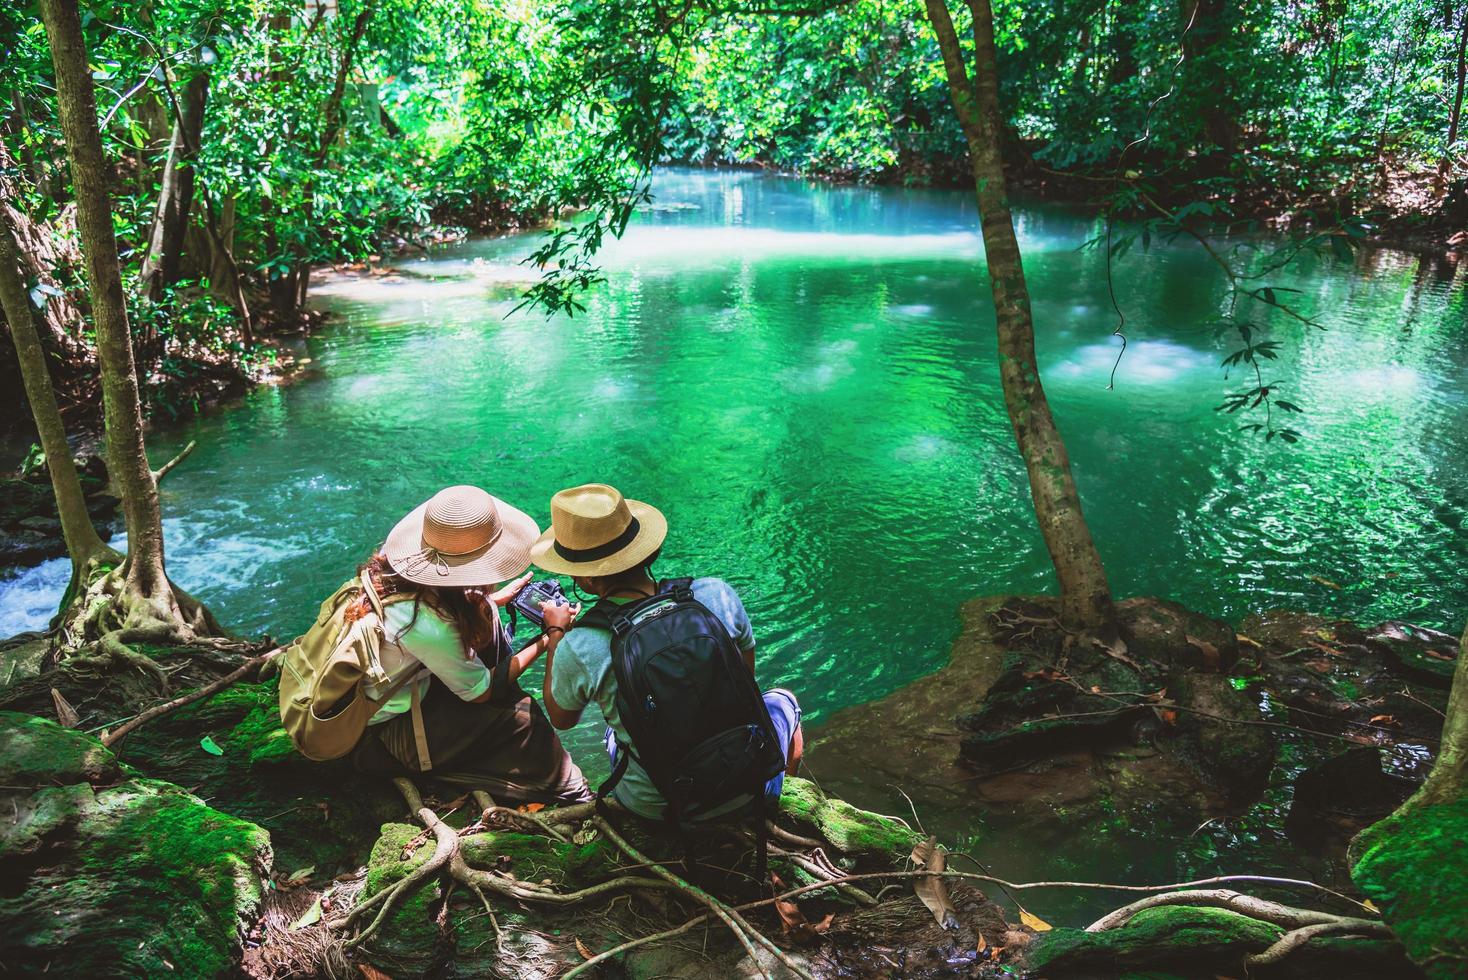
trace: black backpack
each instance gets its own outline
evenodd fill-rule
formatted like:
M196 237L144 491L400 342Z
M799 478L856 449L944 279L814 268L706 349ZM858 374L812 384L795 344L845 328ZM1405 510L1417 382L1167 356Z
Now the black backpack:
M685 844L685 868L692 874L694 864L681 826L741 797L751 796L757 825L759 878L766 876L764 785L785 767L784 755L755 679L722 621L693 596L691 578L666 580L652 597L622 605L603 599L576 624L609 630L619 716L632 744L618 744L618 758L612 774L596 793L599 804L625 774L629 760L635 757L666 801L665 820Z

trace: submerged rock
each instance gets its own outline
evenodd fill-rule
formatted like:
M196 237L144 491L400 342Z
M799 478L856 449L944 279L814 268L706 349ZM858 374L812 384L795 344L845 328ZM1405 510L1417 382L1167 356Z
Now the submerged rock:
M0 823L0 918L7 926L0 938L0 960L11 970L67 976L216 976L228 973L237 960L244 929L257 910L272 857L269 836L262 828L204 804L199 798L170 783L126 775L114 757L94 739L39 718L0 712L0 762L6 786Z

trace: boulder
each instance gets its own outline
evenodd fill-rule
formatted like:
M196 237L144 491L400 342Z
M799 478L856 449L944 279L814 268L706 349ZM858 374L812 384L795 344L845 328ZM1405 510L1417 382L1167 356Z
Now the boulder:
M247 923L257 912L272 856L268 833L254 824L222 812L173 784L128 775L96 740L38 717L0 712L0 775L6 787L0 824L0 916L7 926L0 938L0 960L12 971L70 976L223 976L233 971Z
M1228 624L1191 610L1173 601L1150 597L1135 597L1117 603L1117 615L1122 638L1126 641L1129 656L1138 661L1145 661L1163 668L1182 667L1206 672L1227 673L1238 660L1239 648L1236 634Z

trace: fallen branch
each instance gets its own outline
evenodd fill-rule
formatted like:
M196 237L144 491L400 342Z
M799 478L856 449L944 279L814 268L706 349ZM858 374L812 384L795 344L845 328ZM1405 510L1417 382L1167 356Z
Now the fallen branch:
M757 941L788 969L803 980L813 980L811 974L765 936L748 924L739 913L702 889L687 882L659 863L652 861L635 848L600 815L593 818L598 828L626 855L634 862L648 865L655 874L705 905L734 933L749 954L752 962L768 980L768 975L761 963L752 942Z
M657 933L631 940L592 956L568 971L562 976L561 980L571 980L607 960L640 946L678 936L713 918L713 913L706 913L690 920L679 926Z
M172 700L144 711L113 731L104 734L101 740L103 745L109 748L142 725L162 715L214 694L238 681L252 671L257 670L281 652L280 647L265 654L253 658L230 673L210 683Z

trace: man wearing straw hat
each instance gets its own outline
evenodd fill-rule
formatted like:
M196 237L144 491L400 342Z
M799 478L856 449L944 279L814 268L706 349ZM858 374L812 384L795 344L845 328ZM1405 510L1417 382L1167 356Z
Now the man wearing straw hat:
M579 590L616 604L632 603L659 593L659 585L650 572L667 534L665 515L647 503L625 499L617 489L603 484L590 484L558 492L551 500L552 525L531 548L532 563L548 571L571 577ZM617 680L612 665L611 632L582 623L568 632L550 629L543 692L544 707L553 726L565 730L577 724L586 705L596 702L608 726L606 745L615 766L618 746L632 744L617 707ZM755 642L749 618L737 593L718 578L699 578L692 581L692 596L722 622L753 674ZM765 797L779 796L784 774L796 773L803 748L799 705L792 692L774 688L762 695L787 768L767 783ZM634 757L611 794L625 808L650 820L662 817L666 801ZM748 797L706 814L708 818L720 816L748 803Z

